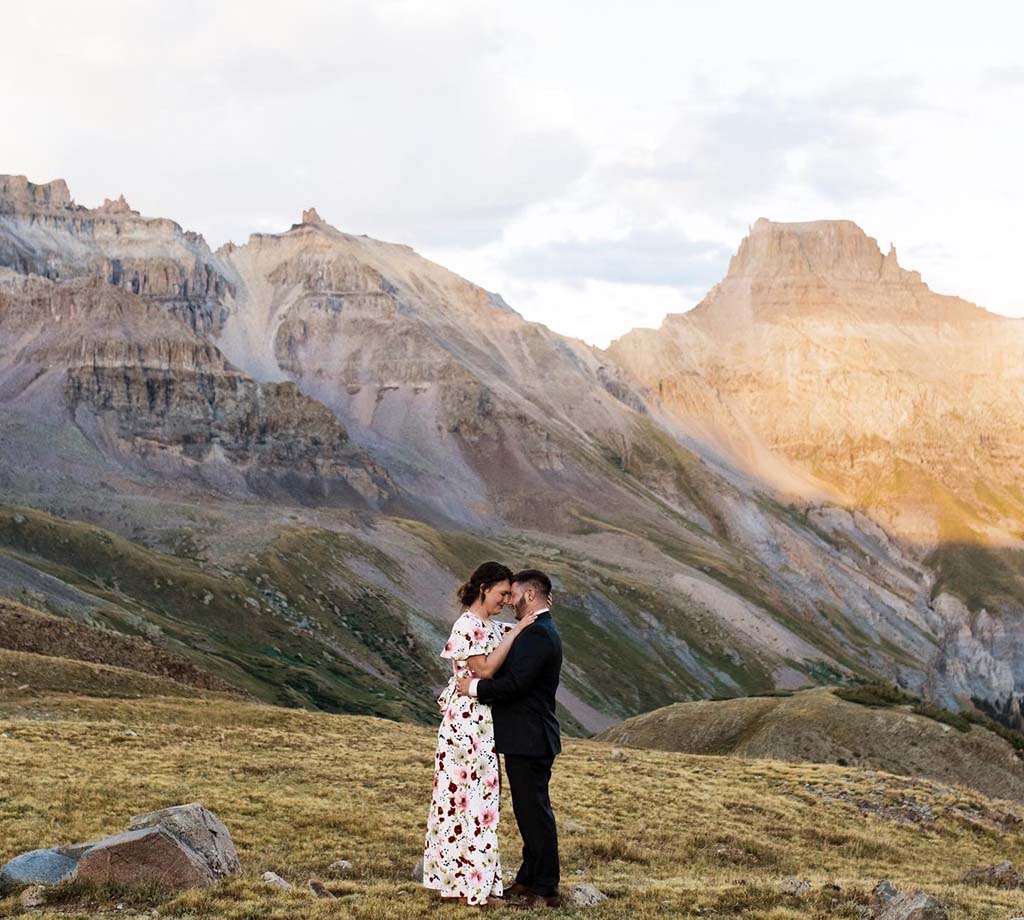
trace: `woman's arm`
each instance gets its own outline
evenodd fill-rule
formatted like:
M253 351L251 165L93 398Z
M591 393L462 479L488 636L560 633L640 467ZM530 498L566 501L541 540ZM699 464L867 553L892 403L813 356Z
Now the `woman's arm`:
M491 677L498 671L519 634L536 620L537 614L531 613L526 616L504 635L500 643L493 651L486 655L476 655L467 659L467 664L472 671L475 678Z

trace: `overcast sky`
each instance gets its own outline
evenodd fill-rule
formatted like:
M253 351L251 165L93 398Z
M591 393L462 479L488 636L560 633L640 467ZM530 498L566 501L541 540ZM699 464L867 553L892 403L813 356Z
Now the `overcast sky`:
M5 0L0 8L0 170L40 181L64 177L78 202L90 206L121 193L146 215L171 217L214 245L288 227L310 204L339 229L405 243L493 291L527 317L601 345L637 325L657 325L666 313L690 309L719 277L753 220L853 219L940 292L959 294L1001 313L1024 315L1021 218L1024 213L1024 4L1016 2L732 2L558 0L197 2Z

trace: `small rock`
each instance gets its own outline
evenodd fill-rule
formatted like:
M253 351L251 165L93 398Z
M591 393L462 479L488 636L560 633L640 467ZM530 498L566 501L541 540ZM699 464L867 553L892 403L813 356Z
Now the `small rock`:
M412 870L411 876L413 880L422 883L424 876L424 862L423 858L420 858Z
M29 884L54 885L74 878L77 867L77 856L64 852L59 848L50 848L31 851L16 856L0 868L0 893L19 886Z
M570 834L582 834L586 833L586 827L578 822L570 820L566 820L559 822L559 829L564 832Z
M872 892L871 899L872 906L883 906L888 903L899 895L898 891L891 881L883 878L875 887Z
M310 879L307 883L307 887L316 897L326 899L335 899L336 896L329 891L324 885L323 883L315 879Z
M261 877L262 881L269 886L275 888L282 890L291 890L294 886L272 871L266 871Z
M877 912L872 915L873 920L949 920L949 916L945 909L933 898L925 893L920 891L908 894L900 893L890 900Z
M41 907L45 903L44 892L44 887L40 885L34 885L22 891L19 897L19 902L23 908L30 909Z
M349 860L339 859L329 865L329 871L338 876L342 876L350 874L353 869L353 865Z
M600 891L595 885L588 883L580 883L572 886L564 900L571 906L584 908L595 906L607 900L607 896Z
M608 755L608 759L613 760L622 761L628 759L626 754L621 748L613 748Z
M777 885L777 889L781 894L801 897L807 894L811 889L810 881L793 876L780 880Z
M13 520L15 524L19 525L24 524L26 520L25 516L20 513L14 513Z
M962 883L970 885L988 885L994 887L1006 889L1018 889L1024 887L1024 877L1014 869L1012 863L1005 861L995 865L971 869L962 877Z

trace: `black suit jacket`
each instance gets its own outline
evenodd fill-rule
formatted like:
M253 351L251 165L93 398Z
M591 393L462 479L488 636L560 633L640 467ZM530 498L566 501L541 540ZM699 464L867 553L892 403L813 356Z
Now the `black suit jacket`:
M517 637L503 664L493 678L478 680L477 699L492 706L496 752L503 754L538 757L552 757L561 752L559 723L555 715L556 707L555 695L559 683L562 660L561 641L550 612L544 612Z

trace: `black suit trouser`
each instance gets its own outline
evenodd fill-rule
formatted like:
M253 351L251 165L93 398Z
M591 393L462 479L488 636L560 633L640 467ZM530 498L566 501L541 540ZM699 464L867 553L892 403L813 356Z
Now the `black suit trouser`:
M523 841L523 861L515 880L540 895L550 897L558 894L559 874L559 861L556 823L549 796L549 784L554 757L530 757L506 754L504 758L515 818Z

